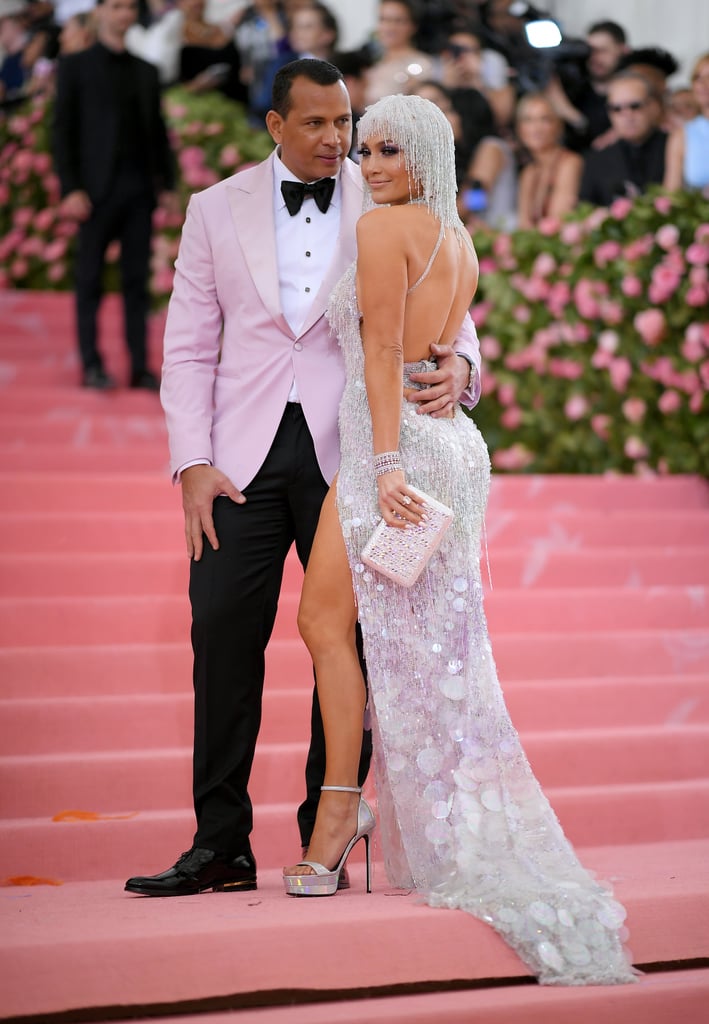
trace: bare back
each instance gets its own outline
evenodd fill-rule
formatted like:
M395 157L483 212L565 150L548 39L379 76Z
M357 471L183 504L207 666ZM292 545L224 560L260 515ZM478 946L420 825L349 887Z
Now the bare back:
M395 317L399 299L403 299L403 325L399 324L404 362L413 362L430 357L430 344L451 344L456 338L476 291L478 278L478 261L469 235L461 223L460 230L448 231L438 244L441 233L439 222L422 205L408 204L404 206L381 208L364 216L376 215L378 231L386 237L388 262L382 273L391 274L392 311Z

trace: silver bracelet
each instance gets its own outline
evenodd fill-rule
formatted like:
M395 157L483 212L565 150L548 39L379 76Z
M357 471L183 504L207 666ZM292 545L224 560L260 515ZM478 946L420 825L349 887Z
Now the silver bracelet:
M400 453L397 451L378 453L374 455L374 466L375 476L378 477L389 472L400 471L403 469L401 462Z

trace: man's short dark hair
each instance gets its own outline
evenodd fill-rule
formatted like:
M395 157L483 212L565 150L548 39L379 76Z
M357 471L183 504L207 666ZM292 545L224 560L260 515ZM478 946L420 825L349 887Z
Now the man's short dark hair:
M595 23L588 28L586 35L597 33L604 33L612 37L616 44L621 45L625 45L627 41L627 36L625 30L616 22L608 21L600 21Z
M648 47L634 50L622 57L618 66L619 70L636 66L646 66L654 68L668 78L680 68L678 63L671 53L659 47Z
M339 69L329 62L312 58L303 58L291 62L279 69L275 76L272 91L272 109L282 117L286 118L291 108L291 91L294 80L299 77L304 77L317 85L326 86L335 84L339 81L343 81L343 76Z

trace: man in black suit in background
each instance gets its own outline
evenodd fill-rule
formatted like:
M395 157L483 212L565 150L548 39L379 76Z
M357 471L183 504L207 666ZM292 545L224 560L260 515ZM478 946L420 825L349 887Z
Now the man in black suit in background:
M158 196L174 207L174 164L161 111L157 68L126 51L124 35L137 18L138 0L96 0L97 43L86 50L63 58L59 63L53 132L54 159L61 186L64 213L80 222L76 268L76 300L78 335L84 386L104 390L115 387L115 380L105 371L97 343L97 315L102 293L102 278L106 248L116 238L121 244L120 264L125 320L125 333L131 361L130 387L157 390L160 384L146 366L149 267L153 212Z
M599 206L609 206L617 197L634 198L644 192L650 184L662 184L664 176L667 135L659 126L662 115L662 104L651 84L644 76L632 71L624 71L615 75L608 86L607 103L611 123L618 136L618 141L601 149L592 149L586 154L580 189L580 200Z

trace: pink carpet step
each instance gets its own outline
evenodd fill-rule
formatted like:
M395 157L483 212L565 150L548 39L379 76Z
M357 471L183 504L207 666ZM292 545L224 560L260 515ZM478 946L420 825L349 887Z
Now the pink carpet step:
M485 988L467 987L464 981L457 983L456 990L428 991L413 995L385 995L374 997L368 994L330 1002L310 1002L305 996L303 1002L272 1006L243 1008L211 1014L191 1014L161 1018L161 1024L470 1024L473 1020L493 1024L616 1024L703 1024L709 999L709 969L678 969L646 974L638 984L630 986L573 988L526 985L493 986ZM146 1018L131 1018L134 1024L153 1024Z
M493 475L488 517L494 519L504 509L533 508L572 512L632 510L698 510L709 508L709 483L693 476L674 476L665 478L532 476ZM107 465L102 472L70 473L21 471L10 473L0 469L4 511L34 511L45 508L50 494L52 511L112 511L165 508L180 509L179 491L171 489L167 475L119 472ZM66 395L57 403L56 389L25 395L12 390L2 395L3 409L7 412L48 414L60 418L96 412L103 416L115 416L110 407L111 397L88 392ZM139 416L150 413L155 397L132 392L120 396L120 409L128 405L127 414Z
M43 420L49 417L70 418L79 414L103 416L110 415L143 415L163 425L163 435L166 439L163 415L158 396L152 392L121 387L114 391L101 392L78 387L78 366L72 362L63 372L62 380L41 383L16 380L3 384L0 380L0 393L2 400L1 423L2 416L27 415ZM10 440L1 434L2 440Z
M485 608L490 631L495 637L509 631L570 630L606 631L613 629L651 629L706 628L709 636L709 587L617 588L537 590L531 602L528 591L496 589L485 598ZM94 597L89 601L82 597L0 597L0 644L22 646L91 643L171 643L189 636L190 612L185 596ZM298 595L286 593L281 596L274 634L275 639L294 639L298 637L296 618ZM465 609L451 610L452 618L465 614ZM460 599L460 595L451 591L451 596Z
M54 813L78 812L95 820L52 821L53 816L8 818L1 821L0 878L29 875L79 881L161 871L190 845L195 826L188 787L181 808L142 811L128 803L113 813L101 804L77 807L69 798ZM705 838L709 835L709 780L603 786L551 788L546 792L569 838L578 845L643 843ZM259 865L267 868L281 865L299 851L295 809L302 798L302 791L293 803L255 804L252 843Z
M159 746L172 747L188 746L192 741L193 697L187 686L179 693L0 699L0 732L4 756L119 750L136 750ZM709 721L709 675L690 677L620 678L509 683L505 688L506 702L515 725L521 732L601 729L706 725ZM284 742L293 736L293 724L307 722L313 690L310 686L299 689L266 690L259 743Z
M88 448L95 444L120 447L126 445L161 444L166 452L166 437L163 417L155 410L150 413L131 413L121 408L113 412L98 413L76 409L71 412L50 410L41 417L29 413L21 414L0 414L0 437L6 442L18 441L24 444L60 443L69 447Z
M694 676L709 673L709 637L706 630L636 631L586 633L511 633L492 636L494 654L503 688L516 680L564 680L598 678L640 678L650 675ZM192 675L191 651L186 640L179 643L88 646L24 647L0 648L0 676L6 698L50 697L144 693L154 694L184 692L189 688ZM274 640L269 646L266 657L266 688L308 687L312 676L308 653L299 640Z
M182 807L191 785L191 746L169 747L160 745L139 749L0 756L0 818L51 816L70 805L74 807L99 807L110 814L125 809L156 810ZM679 782L703 779L709 784L709 722L695 725L615 728L606 730L522 732L522 741L536 776L544 787L593 786ZM301 795L309 725L308 707L304 704L287 742L262 742L257 749L250 788L254 802L297 801Z
M154 473L114 472L108 464L102 471L86 473L42 472L0 472L0 489L3 512L29 514L40 512L56 514L80 514L109 513L119 517L126 511L134 515L140 512L164 512L182 518L180 489L171 485L169 473Z
M60 443L49 443L35 444L22 442L0 441L0 463L7 472L49 472L66 471L70 473L105 472L108 465L120 472L131 472L169 473L169 460L165 443L153 442L149 444L120 446L107 444L69 447Z
M687 475L640 478L627 475L611 475L585 476L560 474L542 475L512 474L493 474L488 511L494 515L502 508L511 507L533 509L589 511L594 510L614 512L620 509L709 508L709 482L697 476Z
M368 896L361 893L361 870L354 869L353 888L334 899L303 901L284 897L279 873L262 872L258 893L211 894L161 901L136 898L122 892L120 880L42 888L3 890L2 908L6 923L0 943L0 965L5 978L4 1013L14 1015L39 1015L85 1007L142 1006L278 991L340 993L427 982L528 977L526 969L505 943L486 925L464 913L423 907L415 893L395 897L378 872L375 892ZM709 955L709 938L705 925L709 909L709 851L706 841L638 847L595 848L581 851L584 862L601 877L612 878L617 897L627 905L634 961L641 964L695 959Z
M703 548L633 549L587 550L576 552L550 552L541 558L522 548L496 549L490 554L493 589L580 587L609 587L632 588L664 586L709 585L709 544ZM3 572L0 578L0 595L20 597L164 595L181 595L186 601L189 564L186 554L181 551L155 553L143 552L138 559L128 559L124 554L48 553L37 554L29 553L3 556ZM288 559L283 590L299 591L303 572ZM483 585L487 587L487 566L482 562Z
M709 510L597 513L560 513L554 514L509 509L488 525L488 542L492 553L496 548L535 546L551 551L658 546L662 548L683 547L706 547L709 534ZM183 548L182 517L178 512L121 512L118 516L107 513L56 513L39 509L33 512L0 514L0 553L71 551L103 553L118 551L180 552ZM109 445L77 452L80 460L84 458L100 471L113 461L117 471L149 469L151 460L156 459L153 468L166 465L165 451L159 456L151 444L137 447L136 465L128 466L130 454L136 450L115 448L112 457ZM66 464L66 448L58 445L55 454L61 466ZM0 445L0 461L4 462L9 451L17 452L22 449ZM47 446L34 446L41 456ZM32 466L34 457L25 452L28 463ZM56 463L46 468L58 468Z

